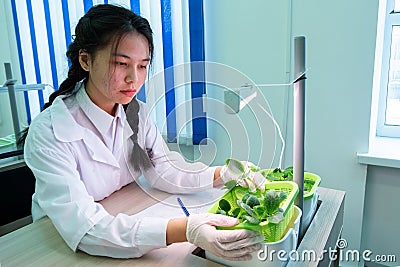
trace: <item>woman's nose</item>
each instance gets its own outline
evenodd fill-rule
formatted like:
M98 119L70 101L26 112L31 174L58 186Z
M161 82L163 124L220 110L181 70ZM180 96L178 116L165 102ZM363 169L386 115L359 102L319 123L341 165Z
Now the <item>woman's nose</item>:
M134 83L138 80L138 76L137 76L138 74L136 70L134 69L136 68L129 68L126 74L125 82L126 81L128 83Z

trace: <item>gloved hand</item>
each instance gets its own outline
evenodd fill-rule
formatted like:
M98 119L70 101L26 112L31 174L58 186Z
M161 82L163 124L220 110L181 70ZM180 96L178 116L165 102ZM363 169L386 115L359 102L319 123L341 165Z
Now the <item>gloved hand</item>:
M233 180L236 181L240 180L240 179L245 177L250 171L250 168L255 167L253 168L258 168L252 163L253 162L233 160L234 159L230 160L228 164L226 164L221 168L220 175L221 179L226 183Z
M213 254L224 258L228 260L240 261L252 259L250 253L260 250L262 245L261 244L264 240L263 236L257 232L243 229L237 230L217 230L215 226L223 226L227 227L236 225L239 221L235 218L218 214L205 213L190 215L188 218L186 233L187 240L191 243Z
M248 176L245 178L238 181L238 184L243 187L245 188L249 188L250 193L251 192L255 192L257 188L258 189L262 192L266 191L265 190L265 184L269 182L268 181L261 173L257 171L258 172L250 172Z
M263 192L265 189L265 184L268 180L259 172L259 168L251 162L247 161L239 161L232 158L228 163L221 167L220 176L222 180L225 184L231 181L235 181L238 184L243 187L249 188L250 192L255 192L257 188Z

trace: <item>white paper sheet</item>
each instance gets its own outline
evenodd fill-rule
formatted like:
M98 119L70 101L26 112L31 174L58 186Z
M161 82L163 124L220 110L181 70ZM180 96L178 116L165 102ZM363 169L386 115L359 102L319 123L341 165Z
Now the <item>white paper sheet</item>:
M190 214L197 214L206 212L226 191L218 188L213 189L193 194L177 195L172 195L166 199L138 213L139 216L154 217L173 218L186 216L178 203L177 198L179 196Z

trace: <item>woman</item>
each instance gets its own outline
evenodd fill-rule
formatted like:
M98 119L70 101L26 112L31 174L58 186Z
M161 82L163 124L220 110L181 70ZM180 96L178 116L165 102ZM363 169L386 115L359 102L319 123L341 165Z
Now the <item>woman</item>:
M188 241L219 256L233 260L245 260L251 258L250 253L260 249L263 237L254 232L245 230L221 231L214 226L232 226L238 223L237 219L221 215L205 214L192 215L187 218L166 219L162 218L139 218L122 214L113 217L97 202L130 183L143 174L153 187L170 192L192 192L206 189L219 184L220 167L209 168L201 164L187 164L179 155L169 152L143 106L135 97L145 80L153 54L152 32L147 20L124 8L112 5L98 5L91 8L78 22L74 39L67 51L70 67L67 78L50 97L43 110L33 121L25 137L24 158L36 177L36 186L32 204L33 221L48 216L70 248L75 251L79 249L93 255L100 255L118 258L130 258L139 257L153 249L167 246L172 243ZM223 182L237 178L225 174Z

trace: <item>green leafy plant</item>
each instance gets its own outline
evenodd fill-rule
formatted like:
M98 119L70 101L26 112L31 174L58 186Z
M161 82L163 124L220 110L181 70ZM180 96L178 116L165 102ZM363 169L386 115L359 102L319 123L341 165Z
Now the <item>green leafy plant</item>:
M225 162L225 165L231 173L235 174L240 177L240 179L244 178L246 175L247 173L244 164L240 161L236 159L232 158L228 158ZM225 189L229 190L236 186L238 181L232 180L224 184L224 187L221 189Z
M304 178L304 191L306 192L310 192L312 188L314 185L314 181L309 179Z
M230 216L237 218L242 222L248 222L252 224L258 224L267 221L271 223L277 224L284 219L283 211L280 207L282 202L287 198L287 194L284 192L280 192L273 190L269 190L263 193L260 190L254 193L246 192L241 199L238 199L234 193L235 189L231 191L234 200L236 200L237 207L233 208L231 204L226 200L222 198L219 202L219 208L217 212L218 214L222 214Z
M264 177L270 181L293 181L293 167L291 166L283 170L279 168L275 168L274 170L261 170L260 172ZM312 188L314 185L314 181L310 179L307 179L307 177L304 177L304 192L310 192Z
M227 200L223 199L222 198L219 202L219 206L217 212L215 213L219 214L226 215L237 218L240 212L240 210L239 208L235 208L231 211L232 208L230 204Z
M259 200L256 196L249 194L250 195L246 198L246 202L245 203L252 208L255 206L260 205L260 201Z
M230 198L230 204L226 199L221 199L218 204L219 206L217 212L218 213L238 218L240 222L247 222L251 224L259 224L264 222L277 224L284 219L283 213L282 204L288 197L287 193L270 189L266 190L255 186L251 186L254 178L254 172L259 172L264 177L271 182L278 181L293 181L293 167L291 166L284 169L276 168L272 170L268 169L262 171L258 166L244 164L243 162L233 158L229 158L225 161L225 165L230 173L236 175L239 179L225 183L223 189L229 190ZM314 181L304 178L304 191L310 191L314 185Z
M230 181L224 184L223 189L231 190L232 198L237 203L231 203L238 206L233 208L231 204L226 199L221 199L218 204L218 209L216 213L230 216L238 218L242 222L246 221L252 224L258 224L261 222L267 221L273 223L278 223L284 219L282 209L279 208L281 204L288 196L284 193L271 190L267 192L262 192L258 189L254 192L250 192L248 188L243 188L237 184L241 179L249 179L250 172L256 172L260 171L259 167L250 165L246 166L239 160L232 158L228 158L225 163L225 165L229 172L238 176L239 177L237 181ZM246 191L239 200L234 194L236 188L241 188Z
M275 168L274 170L261 170L261 174L269 180L272 181L293 181L293 167L291 166L283 170L279 168Z
M252 172L256 172L260 171L260 168L256 166L252 165L245 166L242 162L242 161L232 158L228 158L225 162L225 166L227 167L228 171L237 176L239 178L236 180L232 180L224 184L224 187L221 189L225 189L229 190L233 188L237 185L239 181L245 179L249 179L249 183L252 180L248 177L251 173Z

